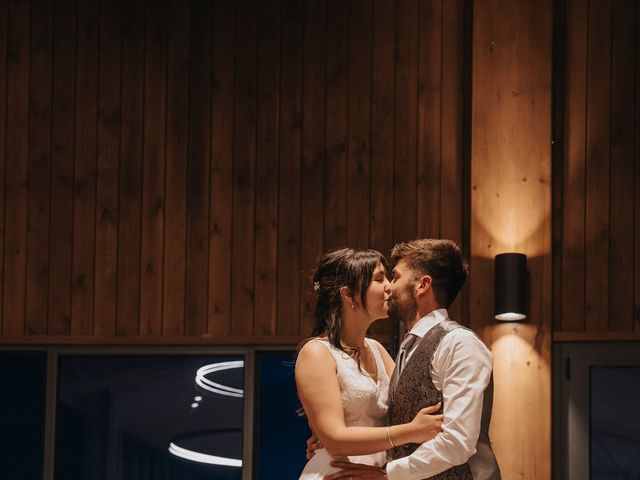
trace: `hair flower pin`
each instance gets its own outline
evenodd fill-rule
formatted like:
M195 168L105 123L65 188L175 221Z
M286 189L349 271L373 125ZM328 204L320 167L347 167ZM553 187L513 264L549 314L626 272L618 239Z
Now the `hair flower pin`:
M319 292L320 288L320 284L317 280L316 282L313 282L313 287L315 292Z

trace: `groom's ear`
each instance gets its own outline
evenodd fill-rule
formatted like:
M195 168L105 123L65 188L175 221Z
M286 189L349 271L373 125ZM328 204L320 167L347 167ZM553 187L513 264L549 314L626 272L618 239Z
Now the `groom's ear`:
M432 277L429 275L424 275L420 277L419 276L416 288L416 294L418 297L424 295L431 289L432 283Z

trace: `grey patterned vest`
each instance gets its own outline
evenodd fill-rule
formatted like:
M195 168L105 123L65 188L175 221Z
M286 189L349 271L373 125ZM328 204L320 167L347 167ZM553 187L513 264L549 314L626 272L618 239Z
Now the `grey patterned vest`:
M443 337L454 329L465 328L452 320L448 319L430 329L417 346L402 372L395 386L390 393L389 402L389 419L391 425L410 422L421 408L443 401L442 394L434 385L431 376L431 366L434 353ZM457 466L429 478L433 480L444 480L448 479L463 480L497 480L501 478L498 466L490 444L488 433L492 407L493 387L492 378L484 394L480 436L475 453L468 462ZM408 456L418 448L419 444L407 444L388 451L390 460Z

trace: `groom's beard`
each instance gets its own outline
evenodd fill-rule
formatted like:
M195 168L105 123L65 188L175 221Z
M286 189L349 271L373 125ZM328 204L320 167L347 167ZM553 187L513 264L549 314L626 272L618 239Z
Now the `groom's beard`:
M390 298L388 302L388 315L391 320L399 320L408 323L412 322L416 317L418 308L417 303L412 294L413 287L408 285L399 298Z

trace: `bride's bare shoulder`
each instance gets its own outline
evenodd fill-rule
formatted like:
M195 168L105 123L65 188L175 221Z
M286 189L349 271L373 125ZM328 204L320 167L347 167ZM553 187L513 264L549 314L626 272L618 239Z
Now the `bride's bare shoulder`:
M330 366L334 371L336 367L335 361L328 348L328 343L318 339L313 339L304 344L298 353L296 364L296 369L298 370L302 368L316 368L324 366Z

